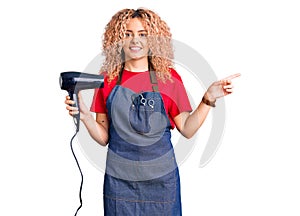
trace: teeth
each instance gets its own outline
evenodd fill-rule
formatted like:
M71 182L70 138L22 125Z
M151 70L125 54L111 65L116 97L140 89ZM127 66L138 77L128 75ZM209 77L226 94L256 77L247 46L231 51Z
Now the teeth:
M141 50L141 48L139 47L130 47L130 50L135 50L133 51Z

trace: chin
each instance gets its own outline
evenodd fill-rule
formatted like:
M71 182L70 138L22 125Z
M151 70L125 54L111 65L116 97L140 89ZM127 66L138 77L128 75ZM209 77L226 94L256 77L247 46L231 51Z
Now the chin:
M126 59L131 60L138 60L142 59L147 58L147 55L131 55L133 56L128 56L128 58Z

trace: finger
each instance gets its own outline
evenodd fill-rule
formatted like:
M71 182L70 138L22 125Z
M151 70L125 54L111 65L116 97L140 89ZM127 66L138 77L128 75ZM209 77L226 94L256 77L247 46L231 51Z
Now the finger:
M73 99L72 101L70 96L66 96L65 103L68 104L72 104L72 103Z
M223 89L229 89L235 87L232 85L227 85L223 86Z
M216 85L221 85L225 86L226 85L231 84L232 81L230 80L229 80L224 79L220 80L214 83Z
M75 103L75 101L68 99L66 101L65 99L65 104L70 105L74 105Z
M79 114L79 111L69 111L69 115L73 116Z
M229 85L233 82L230 80L222 80L222 85L224 86Z
M230 80L238 77L242 75L240 73L236 73L236 74L231 75L223 79L224 80Z
M233 89L229 88L231 89L224 89L224 90L226 93L231 94L233 91Z
M66 106L66 109L70 111L78 111L78 107L70 106Z

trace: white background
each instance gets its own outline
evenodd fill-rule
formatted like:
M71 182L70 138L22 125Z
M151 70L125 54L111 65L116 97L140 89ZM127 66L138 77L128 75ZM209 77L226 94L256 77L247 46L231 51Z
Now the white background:
M95 56L100 52L101 38L105 25L114 13L123 8L131 8L146 7L155 11L169 24L174 38L196 49L208 62L219 78L238 72L243 73L241 77L235 80L235 93L226 98L226 127L221 146L212 161L203 168L198 167L205 141L199 142L186 162L180 166L183 210L184 216L195 215L211 216L228 215L234 216L273 215L300 215L299 201L300 197L299 156L299 80L297 75L300 71L300 60L299 3L291 0L227 0L193 1L139 0L107 1L91 0L81 1L75 0L36 1L32 0L22 1L0 2L1 38L0 43L1 97L0 198L1 204L0 215L73 215L79 204L78 193L80 181L80 176L69 147L69 141L74 132L73 121L68 115L63 102L66 92L59 89L58 78L60 72L69 70L82 71ZM102 189L103 173L90 164L75 143L75 149L84 173L83 206L78 215L102 215ZM199 131L198 136L207 136L209 122ZM199 87L199 100L204 91Z

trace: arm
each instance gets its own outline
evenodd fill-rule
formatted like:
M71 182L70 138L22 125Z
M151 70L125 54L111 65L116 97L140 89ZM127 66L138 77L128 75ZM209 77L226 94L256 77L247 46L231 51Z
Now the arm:
M235 74L230 76L219 81L214 82L212 85L210 85L208 89L203 98L209 103L205 102L204 104L203 99L193 113L183 112L176 116L174 119L175 124L178 130L183 136L187 138L191 138L197 131L201 126L206 118L212 106L207 103L214 104L216 100L217 99L232 93L232 88L233 88L231 79L235 78L240 76L240 74Z
M174 118L175 125L178 130L183 136L187 138L191 138L197 131L200 128L207 116L211 107L201 101L197 108L196 108L192 114L188 112L183 112L178 115Z
M89 115L84 119L82 119L82 121L86 127L91 137L102 146L106 146L108 143L108 124L107 115L102 113L97 113L96 116L96 121L91 114Z
M103 146L107 145L108 141L108 129L109 125L108 122L107 115L103 113L97 113L96 116L96 121L84 103L80 93L79 92L78 97L80 108L80 118L82 122L83 122L92 138L101 145ZM78 109L76 107L70 106L75 102L71 100L69 96L67 96L65 102L67 105L66 109L68 110L70 115L73 116L73 115L78 113Z

